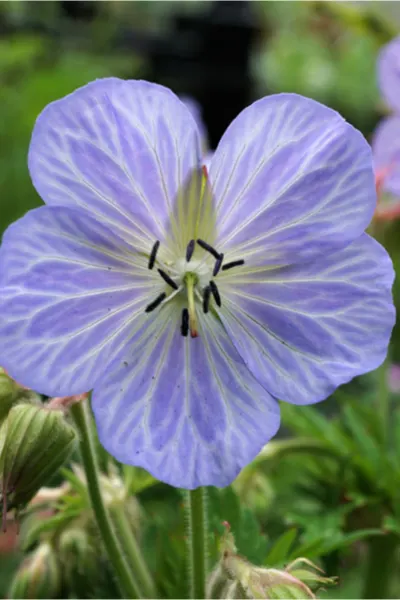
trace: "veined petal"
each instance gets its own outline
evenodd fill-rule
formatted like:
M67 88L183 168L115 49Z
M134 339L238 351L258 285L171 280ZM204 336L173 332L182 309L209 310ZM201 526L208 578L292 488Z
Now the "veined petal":
M218 282L223 300L220 316L230 337L251 372L274 397L296 404L307 404L323 400L340 385L379 366L385 358L395 315L391 292L394 274L392 264L385 250L367 234L363 234L360 238L345 248L311 263L261 272L250 273Z
M123 463L144 467L157 478L174 486L191 489L201 485L227 486L245 465L253 459L263 446L276 432L279 426L279 405L257 382L249 372L217 319L210 316L201 319L199 338L182 337L180 330L181 311L178 304L167 304L162 307L149 327L140 332L95 388L93 394L93 408L100 440L107 451Z
M113 77L92 82L62 99L48 105L38 118L33 132L29 155L29 166L32 179L38 192L47 204L79 207L89 211L93 216L116 230L138 249L150 251L155 239L165 240L176 195L194 168L199 168L200 150L197 128L192 116L180 100L168 88L143 81L123 81Z
M230 259L242 258L251 260L252 264L292 264L344 246L362 233L371 220L376 204L376 196L371 151L363 136L334 111L312 100L293 94L280 94L259 100L243 111L231 124L224 135L212 159L209 174L211 187L217 203L217 221L219 229L218 246Z
M147 270L147 259L134 253L111 231L82 211L63 207L42 207L28 213L5 231L0 253L0 362L19 383L51 396L62 396L82 393L90 390L116 355L123 343L133 335L137 322L147 318L143 310L164 285L155 272Z
M380 89L383 96L389 107L398 112L400 112L400 37L397 37L384 47L380 54L378 62L378 77Z
M386 175L383 180L382 185L382 189L393 194L399 198L400 196L400 117L396 116L391 116L381 121L374 133L372 140L372 149L374 158L374 162L376 171L386 170ZM399 91L400 89L400 81L399 83Z

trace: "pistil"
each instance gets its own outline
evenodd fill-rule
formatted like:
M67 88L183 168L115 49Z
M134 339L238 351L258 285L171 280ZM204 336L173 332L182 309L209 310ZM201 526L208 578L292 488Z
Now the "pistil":
M186 290L187 290L188 305L189 327L192 338L198 337L198 327L197 320L194 294L196 285L198 280L197 276L193 273L187 273L185 277Z

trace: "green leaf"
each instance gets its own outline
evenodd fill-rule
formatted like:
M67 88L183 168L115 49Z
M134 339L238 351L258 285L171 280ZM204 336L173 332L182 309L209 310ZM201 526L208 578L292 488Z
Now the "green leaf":
M286 562L291 549L293 545L295 539L297 535L297 529L294 528L289 530L282 534L274 544L268 554L264 562L265 565L270 566L278 566L282 565Z
M371 431L365 427L356 406L346 403L343 408L342 412L342 416L344 424L349 430L354 441L354 445L355 457L368 475L373 477L376 472L382 470L382 465L385 461L385 457L376 441L371 434Z
M261 534L260 527L254 514L247 508L241 505L240 501L236 493L231 487L221 489L215 488L209 488L209 509L210 531L218 536L222 535L225 531L224 521L228 522L234 536L238 553L244 556L251 562L255 564L262 564L265 560L267 545L266 537ZM217 558L218 548L216 543L214 547L215 559Z
M366 529L347 534L340 534L338 531L338 535L331 539L323 537L301 545L294 549L290 557L290 561L300 557L313 558L325 555L337 550L343 549L360 540L371 537L371 536L382 535L382 531L379 529Z

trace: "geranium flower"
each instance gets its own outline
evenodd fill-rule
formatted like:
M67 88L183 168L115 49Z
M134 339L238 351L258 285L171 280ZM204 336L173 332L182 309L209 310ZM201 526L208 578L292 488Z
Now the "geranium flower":
M385 357L394 318L391 291L394 270L386 251L364 232L374 212L376 199L371 151L363 136L332 110L312 100L288 93L260 99L241 113L227 129L213 157L208 174L202 167L198 132L193 117L177 97L165 87L141 81L122 81L114 78L95 81L47 107L36 122L29 152L30 177L47 205L29 212L6 231L0 253L0 363L21 383L50 396L72 396L93 389L92 403L100 439L105 448L121 462L142 466L159 479L176 486L227 485L276 432L279 426L279 398L298 405L321 401L352 377L378 367Z
M379 220L392 220L400 215L400 36L385 46L380 53L378 61L378 82L383 99L393 114L383 119L377 127L372 138L372 145L376 175L376 179L379 202L375 217Z

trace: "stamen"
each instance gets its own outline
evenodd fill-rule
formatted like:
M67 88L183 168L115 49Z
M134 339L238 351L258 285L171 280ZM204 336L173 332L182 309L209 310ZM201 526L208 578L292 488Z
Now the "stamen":
M219 253L210 245L206 242L200 239L197 239L197 243L205 250L209 252L211 254L217 259L220 257Z
M208 179L208 172L207 167L208 166L204 165L202 167L203 176L207 179Z
M186 251L186 261L189 263L193 255L195 246L195 240L193 239L188 243Z
M222 270L224 271L235 267L238 266L245 264L245 261L242 259L234 261L233 261L222 266Z
M170 276L166 273L160 269L158 269L158 272L164 281L171 287L175 290L179 289L178 288L178 285L176 284L174 280L172 280Z
M215 277L218 273L221 267L223 261L224 255L225 254L221 254L217 259L214 268L213 273L213 277Z
M211 280L209 284L211 292L212 292L214 298L217 305L217 306L221 307L221 299L218 288L214 281Z
M187 308L184 308L182 311L181 333L185 338L188 334L189 328L189 313Z
M208 313L209 309L209 305L211 290L210 286L206 286L204 289L203 300L203 311L206 315Z
M148 267L150 270L153 269L155 262L158 249L160 245L160 241L157 240L154 244L149 258Z
M158 297L145 308L145 312L147 313L151 312L159 306L163 301L166 297L166 295L165 293L161 293Z

